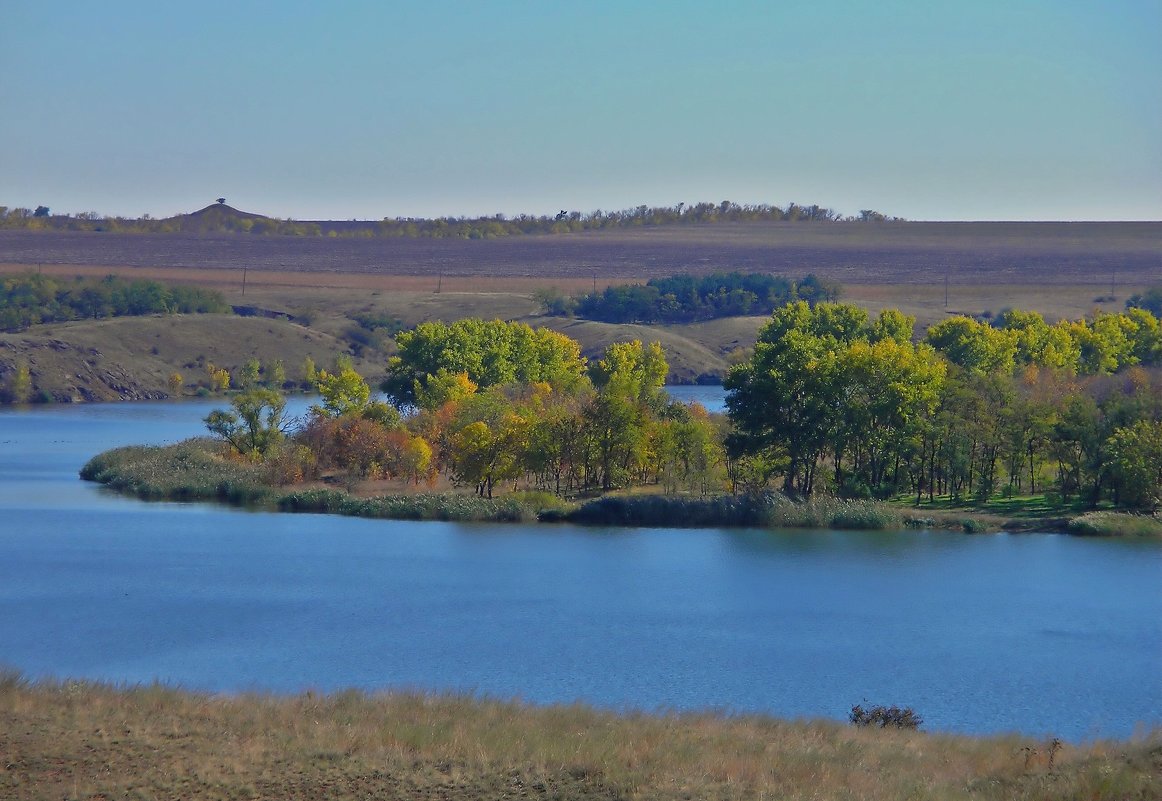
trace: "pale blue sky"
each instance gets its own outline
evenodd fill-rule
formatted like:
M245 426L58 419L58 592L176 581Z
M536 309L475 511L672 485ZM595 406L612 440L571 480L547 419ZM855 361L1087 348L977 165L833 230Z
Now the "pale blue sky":
M1032 0L765 2L312 2L55 2L0 0L0 205L48 205L55 211L165 216L202 207L222 194L237 208L298 219L544 212L712 201L820 203L850 214L867 207L916 219L1162 219L1162 0L1087 2Z

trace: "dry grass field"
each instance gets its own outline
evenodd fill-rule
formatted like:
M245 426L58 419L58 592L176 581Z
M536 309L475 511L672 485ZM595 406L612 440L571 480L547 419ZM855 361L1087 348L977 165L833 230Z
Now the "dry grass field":
M703 713L617 714L577 705L539 706L450 695L340 693L288 696L212 696L157 687L122 688L75 682L27 684L14 674L0 675L0 798L33 801L96 799L442 799L450 801L485 799L906 799L1154 799L1162 797L1162 743L1156 735L1131 742L1094 742L1055 748L1048 742L1013 736L975 738L854 727L834 722L787 722L764 717Z

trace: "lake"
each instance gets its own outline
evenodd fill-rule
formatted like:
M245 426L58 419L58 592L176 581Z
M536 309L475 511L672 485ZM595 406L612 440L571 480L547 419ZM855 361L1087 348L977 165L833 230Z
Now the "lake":
M410 688L456 690L542 702L584 701L611 708L757 710L785 717L843 717L856 702L911 705L925 718L927 730L981 733L1011 731L1076 739L1131 735L1140 727L1162 725L1162 543L1081 539L1050 534L966 536L950 533L628 529L398 522L252 512L124 499L77 478L77 470L94 453L121 444L170 442L202 432L201 418L222 401L58 407L0 413L0 661L33 677L81 677L123 682L159 681L213 691ZM720 405L722 394L700 387L677 390Z

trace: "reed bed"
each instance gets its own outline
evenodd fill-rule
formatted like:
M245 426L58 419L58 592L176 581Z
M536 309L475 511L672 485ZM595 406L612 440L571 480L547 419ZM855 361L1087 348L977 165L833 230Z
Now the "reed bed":
M607 496L588 502L567 517L572 521L585 524L673 527L740 527L864 529L897 530L905 527L905 515L900 510L880 502L819 497L796 502L776 492L758 495L720 496L705 498L691 498L655 495Z
M352 516L390 519L477 522L532 522L537 520L539 506L516 496L505 496L493 499L459 493L427 493L403 495L387 495L361 499L341 491L329 489L311 489L282 495L276 502L280 511L328 513Z
M127 446L104 452L91 459L80 471L81 478L102 483L118 491L148 500L197 501L220 501L237 505L256 505L269 501L274 491L266 482L265 472L261 466L229 458L217 442L204 438L195 438L170 446Z
M1068 530L1072 533L1088 536L1123 537L1162 537L1162 519L1156 516L1143 515L1108 511L1087 512L1073 519L1068 524Z

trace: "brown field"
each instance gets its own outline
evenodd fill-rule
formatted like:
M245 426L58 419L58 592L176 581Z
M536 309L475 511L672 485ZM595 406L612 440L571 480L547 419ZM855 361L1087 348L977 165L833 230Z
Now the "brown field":
M387 275L575 279L641 279L687 271L702 273L712 270L767 271L797 276L810 272L848 284L897 284L950 283L1089 284L1108 286L1115 270L1125 285L1149 283L1162 277L1162 223L920 223L886 224L735 223L718 225L675 226L561 235L508 237L491 240L338 238L231 235L156 235L66 232L0 231L0 263L146 267L249 268L280 271L347 272Z
M33 801L96 799L443 799L450 801L485 799L891 799L1157 799L1162 793L1162 743L1156 735L1131 742L1093 742L1054 749L1048 742L1010 736L980 738L858 728L830 721L789 722L766 717L701 713L617 714L577 705L538 706L449 695L339 693L290 696L211 696L158 687L119 688L80 682L27 684L14 674L0 674L0 798Z
M733 351L751 346L765 318L737 318L674 326L617 325L544 317L532 293L551 286L570 294L677 272L722 270L769 271L795 278L813 272L842 283L844 299L872 311L893 306L917 318L917 333L950 314L978 315L1013 307L1038 311L1051 321L1122 309L1126 296L1162 279L1162 223L948 223L858 224L751 223L662 228L484 240L360 239L313 237L0 231L0 274L36 271L62 276L110 274L196 284L221 290L229 303L293 314L325 339L311 344L311 352L325 345L340 353L354 313L377 312L398 318L406 327L433 318L448 321L468 316L509 319L553 327L579 339L587 356L598 354L611 342L634 338L661 341L667 351L673 382L688 382L702 375L723 375ZM108 340L101 326L73 322L0 337L0 378L20 360L46 362L35 384L61 399L164 396L164 375L189 363L185 347L170 346L165 331L150 358L134 347L157 336L157 330ZM185 323L185 334L208 359L232 369L257 349L259 358L283 358L289 371L302 360L303 348L283 348L303 335L280 330L291 323L273 320L263 329L240 329L235 323ZM100 370L115 376L93 383L85 363L92 348L119 358L103 360ZM367 375L382 373L383 354L368 354ZM128 392L108 388L143 370L148 368Z

